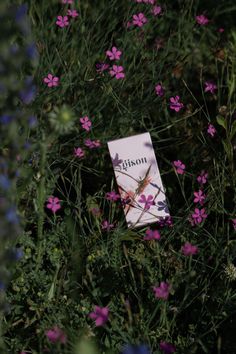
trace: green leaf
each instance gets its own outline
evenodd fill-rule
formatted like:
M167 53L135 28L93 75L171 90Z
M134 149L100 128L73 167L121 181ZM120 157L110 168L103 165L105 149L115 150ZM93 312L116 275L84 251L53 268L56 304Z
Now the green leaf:
M216 118L218 124L224 128L226 130L227 130L227 126L226 121L224 118L224 117L218 115Z
M234 121L231 127L230 138L231 141L236 133L236 121Z
M227 156L230 161L232 160L233 153L233 149L231 144L227 141L223 140L222 141L224 148L225 151Z

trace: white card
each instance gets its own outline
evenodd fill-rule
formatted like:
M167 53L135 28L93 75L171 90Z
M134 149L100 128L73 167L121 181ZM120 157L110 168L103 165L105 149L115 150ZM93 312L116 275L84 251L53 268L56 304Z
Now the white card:
M158 222L160 218L166 217L170 215L166 202L166 198L152 143L149 132L141 134L108 142L108 146L111 157L116 179L124 210L126 220L129 227L137 227L153 223Z

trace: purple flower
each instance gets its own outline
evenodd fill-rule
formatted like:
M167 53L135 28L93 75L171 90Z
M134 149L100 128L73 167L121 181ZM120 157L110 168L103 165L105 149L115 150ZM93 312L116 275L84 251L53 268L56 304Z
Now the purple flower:
M10 188L11 184L11 183L8 177L2 174L0 174L0 188L4 190L8 190Z
M114 228L114 224L110 224L107 220L103 220L101 224L102 231L103 230L109 231Z
M111 50L107 50L106 52L106 56L108 56L110 60L119 60L122 53L122 51L118 50L114 45Z
M147 24L147 19L143 13L141 13L133 15L133 25L135 25L139 27L142 27L146 22Z
M182 246L181 250L182 252L185 256L189 256L194 255L198 253L198 247L191 244L192 243L187 242Z
M65 28L63 27L69 26L69 20L68 16L57 16L57 19L56 24L61 28Z
M172 344L168 342L162 341L160 343L160 351L161 349L164 353L165 354L171 354L175 352L176 350L175 346Z
M114 201L118 201L116 200L120 199L120 195L115 192L116 191L112 191L105 194L107 195L105 196L107 200Z
M178 95L174 97L171 97L170 100L170 109L175 110L177 112L178 112L184 107L183 103L179 102L180 98Z
M125 78L125 73L122 71L124 70L123 66L121 66L113 65L111 70L109 72L111 76L116 78L117 79L121 79Z
M194 192L194 197L195 195L194 202L195 203L200 203L202 206L204 203L204 199L205 201L206 196L203 192L202 190L197 191L199 192Z
M102 63L96 63L95 66L98 73L101 73L109 68L109 65L105 63L101 62Z
M209 20L205 15L201 14L203 15L199 15L195 17L196 21L199 25L207 25L209 22Z
M157 223L158 227L164 228L163 227L167 226L169 227L173 225L173 221L171 216L167 216L165 217L160 217L160 218Z
M161 15L162 10L161 6L154 6L152 10L152 12L154 16L158 16Z
M201 223L204 219L206 219L208 215L205 212L205 208L201 209L197 208L195 208L194 213L191 215L193 220L194 220L194 223L197 224Z
M161 282L159 287L153 287L153 289L155 293L155 297L158 298L166 300L168 299L170 287L170 284L166 282Z
M212 136L213 138L214 136L216 132L216 131L215 127L211 124L209 122L208 127L207 131L208 133L208 134Z
M64 332L58 326L54 326L54 327L46 331L45 334L48 339L50 342L55 343L60 342L58 343L66 344L67 338Z
M140 200L139 198L138 202L146 204L144 206L145 211L146 210L150 209L151 206L156 204L155 203L153 200L153 196L152 195L148 195L146 199L146 197L143 193L140 197Z
M215 84L211 81L206 81L204 85L205 85L205 89L204 90L205 92L209 92L213 94L214 94L216 89L217 89L217 85Z
M9 115L5 114L5 115L0 116L0 121L3 125L7 125L8 124L13 120L13 117Z
M10 207L6 212L6 220L11 223L14 224L18 224L19 222L19 218L16 212L16 207Z
M94 320L95 320L95 324L98 328L98 326L103 326L108 320L109 312L109 308L107 307L103 307L95 306L94 311L89 314L89 317Z
M208 183L207 182L208 177L208 173L203 170L202 169L201 173L197 178L198 183L203 185L204 184Z
M179 160L177 160L173 162L173 164L177 173L180 174L184 174L185 170L185 166L186 168L185 164L184 164Z
M165 92L163 87L160 83L155 86L155 91L157 95L157 96L162 97L163 96Z

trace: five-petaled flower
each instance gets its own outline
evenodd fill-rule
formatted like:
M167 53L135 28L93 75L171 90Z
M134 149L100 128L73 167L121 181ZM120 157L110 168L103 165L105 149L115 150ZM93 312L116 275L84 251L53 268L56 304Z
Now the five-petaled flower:
M81 158L84 157L84 153L85 154L82 148L78 147L79 148L74 148L74 156L79 157L77 158Z
M146 22L147 24L147 19L143 13L141 13L133 15L133 22L132 20L133 25L135 25L139 27L142 27Z
M162 341L160 343L160 350L164 352L164 354L171 354L175 352L176 352L176 347L172 344L168 342Z
M203 170L202 169L201 173L197 178L198 183L203 185L204 184L208 183L207 182L208 177L208 173Z
M203 15L199 15L195 17L196 21L199 25L207 25L209 22L209 20L205 15L201 14Z
M150 228L146 230L146 235L144 236L144 240L159 240L161 236L160 235L159 231L157 230L151 230Z
M195 224L199 224L200 223L205 219L206 219L208 215L205 212L205 208L199 209L200 208L195 208L194 212L191 216Z
M165 92L163 87L160 83L155 86L155 91L157 95L157 96L162 97L163 96Z
M170 288L170 284L166 282L161 282L159 287L153 287L153 289L155 293L155 297L158 298L166 300L168 299Z
M120 199L120 195L115 192L116 191L110 191L112 192L107 192L105 197L107 200L114 201L118 201L116 200Z
M108 56L110 60L119 60L122 53L122 51L118 50L114 45L111 50L112 51L108 50L106 51L106 55Z
M217 85L213 82L211 81L207 81L204 83L205 87L204 91L206 92L210 92L210 93L214 94L216 89L217 89Z
M171 97L170 100L170 109L175 110L177 112L179 112L181 108L182 109L184 107L183 103L179 102L180 98L178 95L174 97Z
M95 64L96 70L98 73L101 73L109 68L109 65L105 63L101 62Z
M123 71L124 70L123 66L121 66L113 65L111 70L109 72L112 77L116 76L114 77L117 79L121 79L125 77L125 75Z
M44 83L47 84L48 87L54 87L59 85L59 78L57 76L53 76L50 72L48 75L48 76L43 79Z
M208 129L207 130L208 134L212 136L213 138L216 132L216 129L215 128L212 124L208 123Z
M199 204L203 205L206 198L206 195L202 192L204 191L200 190L196 192L194 192L195 199L194 197L194 203L201 203Z
M108 320L109 312L109 308L107 307L103 307L95 306L94 311L89 314L89 317L94 320L95 320L95 324L98 328L98 326L103 326Z
M87 117L89 116L85 116L81 118L80 119L80 123L82 124L82 128L86 130L87 131L89 131L91 128L92 124L89 118Z
M69 26L69 21L68 16L57 16L57 20L56 23L59 27L63 28L67 26Z
M72 10L69 9L67 12L68 16L73 17L71 18L75 18L79 16L79 15L77 11L77 10L74 9Z
M61 330L58 326L54 326L54 327L46 331L45 334L50 342L55 343L60 343L65 344L67 340L67 338L65 334L62 329Z
M152 13L155 15L153 16L157 16L161 14L162 10L161 6L154 6L152 10Z
M86 139L84 143L85 145L86 146L91 149L93 149L101 146L100 140L96 140L92 141L91 139Z
M60 201L57 197L51 196L50 196L47 201L47 208L51 210L52 210L53 213L57 213L55 212L61 208Z
M164 201L159 201L157 204L158 211L164 211L165 213L169 213L168 205L167 204L166 200L162 200Z
M150 209L151 206L155 205L155 203L153 199L153 196L152 195L148 195L147 198L143 193L140 197L140 200L139 198L138 202L146 204L144 206L145 211L146 210Z
M181 251L185 256L189 256L194 255L198 253L198 247L188 242L187 242L181 247Z
M185 166L186 168L185 164L184 164L179 160L175 161L174 160L173 164L177 173L180 174L184 174L185 170Z

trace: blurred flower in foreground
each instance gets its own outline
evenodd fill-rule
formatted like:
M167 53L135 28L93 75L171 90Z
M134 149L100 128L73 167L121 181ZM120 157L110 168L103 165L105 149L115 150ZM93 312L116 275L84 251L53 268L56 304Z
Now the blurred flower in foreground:
M49 119L52 127L54 131L59 133L60 134L64 134L68 133L73 129L74 125L75 116L71 109L68 106L64 105L60 108L56 107L49 115Z
M162 341L160 343L160 351L161 349L164 353L165 354L171 354L175 352L176 350L175 346L172 344L168 342Z
M101 326L105 325L105 324L108 320L109 312L109 308L107 307L103 307L95 306L94 311L89 314L89 317L94 320L95 320L95 325L97 326Z
M142 344L143 345L126 345L123 349L121 353L122 354L151 354L150 350L149 349L146 345Z
M66 344L67 338L65 334L62 329L61 330L58 326L54 326L54 327L46 331L45 334L50 342L54 343L59 342L59 343Z
M209 22L209 20L205 15L201 14L203 15L199 15L195 17L196 21L199 25L207 25Z

